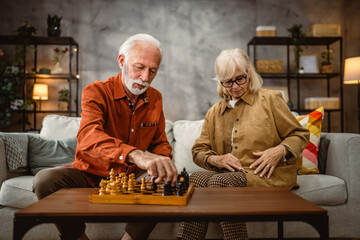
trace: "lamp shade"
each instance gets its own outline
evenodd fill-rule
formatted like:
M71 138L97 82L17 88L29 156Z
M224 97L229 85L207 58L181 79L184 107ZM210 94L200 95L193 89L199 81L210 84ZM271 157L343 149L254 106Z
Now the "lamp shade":
M46 84L34 84L33 93L33 99L36 100L48 100L48 85Z
M360 82L360 57L351 57L353 58L349 58L345 59L344 78L344 84L359 84Z

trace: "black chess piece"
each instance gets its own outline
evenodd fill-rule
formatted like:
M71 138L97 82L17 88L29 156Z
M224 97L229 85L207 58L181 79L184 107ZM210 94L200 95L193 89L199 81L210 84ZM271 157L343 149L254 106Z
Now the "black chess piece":
M177 182L176 185L177 190L176 193L177 196L183 196L184 192L185 194L184 187L184 181L181 181L184 179L182 178L181 177L180 181Z
M171 182L166 182L163 186L163 191L162 196L169 196L173 195L174 191L173 187L171 186Z
M151 186L151 190L155 192L157 191L157 183L156 185L155 181L157 177L154 177L153 180L153 182Z

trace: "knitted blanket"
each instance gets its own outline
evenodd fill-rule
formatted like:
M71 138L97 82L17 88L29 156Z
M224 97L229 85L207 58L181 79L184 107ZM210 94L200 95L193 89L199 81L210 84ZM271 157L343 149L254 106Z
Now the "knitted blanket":
M8 133L0 132L0 139L4 142L5 150L5 155L8 167L10 172L15 172L18 168L23 167L27 167L27 161L28 141L28 137L26 134L22 133Z

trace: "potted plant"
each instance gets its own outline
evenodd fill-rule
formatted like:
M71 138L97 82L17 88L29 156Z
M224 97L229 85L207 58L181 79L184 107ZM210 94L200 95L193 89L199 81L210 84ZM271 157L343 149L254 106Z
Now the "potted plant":
M17 31L17 35L16 37L18 44L15 51L15 58L16 58L12 65L15 66L19 67L19 73L22 75L26 74L25 73L25 66L26 58L27 56L31 38L36 34L36 28L30 24L26 21L25 21L24 25L18 27L16 31Z
M321 72L324 73L332 73L333 71L333 67L331 62L333 50L332 49L328 49L321 53L322 62L321 60Z
M20 98L21 97L20 90L22 82L20 76L19 71L13 71L12 68L8 67L6 63L0 62L0 89L1 93L0 98L0 126L7 126L11 125L12 121L11 122L14 109L11 108L11 103Z
M305 36L301 29L302 28L302 24L296 25L298 24L295 24L290 28L286 30L290 33L290 37L294 45L294 49L295 67L296 65L295 73L298 74L300 69L300 55L304 50L302 46L304 42Z
M59 110L63 110L67 111L68 110L69 94L69 90L65 88L60 90L59 89L58 95L59 93L58 98L58 108Z
M58 17L57 15L52 16L49 14L48 13L47 22L48 27L47 30L48 36L53 37L59 37L61 33L60 24L62 17Z

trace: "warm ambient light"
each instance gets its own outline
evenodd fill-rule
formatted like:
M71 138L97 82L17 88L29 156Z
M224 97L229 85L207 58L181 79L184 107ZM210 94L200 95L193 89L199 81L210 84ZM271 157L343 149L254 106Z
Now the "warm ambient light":
M48 85L46 84L34 84L33 93L33 99L36 100L48 100Z
M360 57L351 57L353 58L349 58L345 59L344 76L344 84L358 84L357 86L358 90L357 95L358 93L358 120L359 124L358 125L358 131L360 134Z
M33 99L35 100L39 100L39 109L41 112L41 101L44 100L48 100L48 85L46 84L34 84L33 93Z
M360 82L360 57L351 57L353 58L349 58L345 59L344 78L344 84L359 84Z

